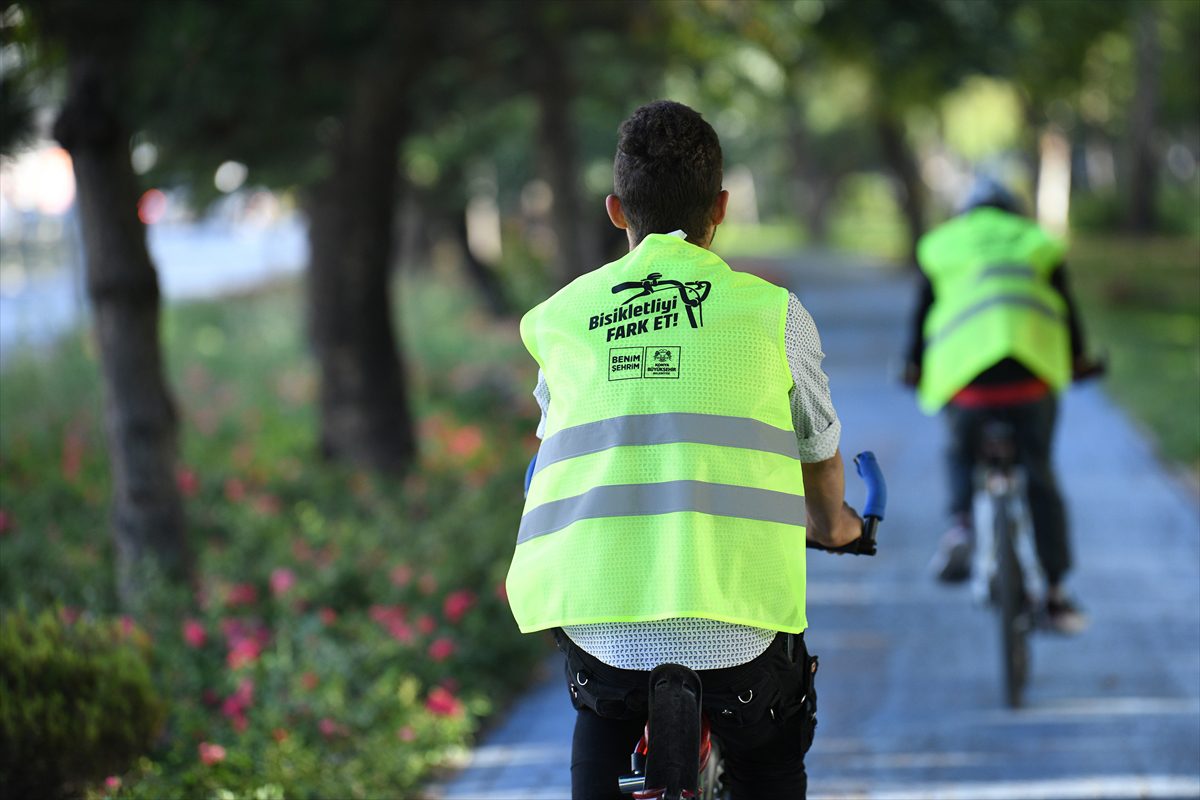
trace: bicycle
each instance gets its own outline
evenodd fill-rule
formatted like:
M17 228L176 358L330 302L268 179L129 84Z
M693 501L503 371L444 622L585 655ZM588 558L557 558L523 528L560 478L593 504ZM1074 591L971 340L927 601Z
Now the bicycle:
M975 594L995 607L998 615L1002 664L1001 679L1004 701L1009 708L1020 708L1030 672L1029 636L1039 627L1033 599L1038 594L1031 586L1023 564L1021 544L1029 539L1029 519L1024 507L1023 476L1019 467L1013 426L1001 418L1003 412L997 412L997 417L985 423L981 430L979 450L983 466L980 493L991 509L991 525L977 526L981 541L976 549ZM1077 382L1104 375L1106 369L1104 360L1098 360L1079 366L1072 378Z
M719 741L712 736L710 723L702 708L703 685L699 675L689 668L678 664L664 664L654 668L649 677L649 719L631 757L631 773L617 778L620 791L636 800L721 800L729 797L723 778L723 763ZM837 553L873 556L876 552L876 530L884 515L887 501L886 484L873 452L865 451L855 457L855 468L866 484L867 498L863 508L863 531L859 538L839 548L827 548L812 542L805 543L808 548ZM751 702L749 698L737 697L740 702ZM815 673L817 665L814 657L811 669Z

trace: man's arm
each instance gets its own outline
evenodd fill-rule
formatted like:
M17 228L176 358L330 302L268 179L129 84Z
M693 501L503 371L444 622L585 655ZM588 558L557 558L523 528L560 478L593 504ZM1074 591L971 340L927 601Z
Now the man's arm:
M785 348L794 383L790 399L793 425L796 432L804 484L807 513L807 539L827 547L840 547L861 535L861 518L844 503L844 468L838 445L841 427L831 400L827 377L821 365L824 357L815 323L793 293L789 298L785 329Z
M831 458L818 462L802 464L807 520L806 538L825 547L836 548L848 544L859 537L862 532L862 520L856 511L844 503L844 466L842 457L839 450Z
M926 318L934 302L933 286L927 277L922 272L919 277L918 298L912 314L910 322L909 344L906 354L904 381L907 385L916 386L919 382L924 349L924 327Z
M1051 274L1050 283L1063 299L1066 307L1066 320L1069 332L1072 359L1076 364L1080 363L1086 353L1085 341L1076 303L1069 287L1065 263L1061 263Z

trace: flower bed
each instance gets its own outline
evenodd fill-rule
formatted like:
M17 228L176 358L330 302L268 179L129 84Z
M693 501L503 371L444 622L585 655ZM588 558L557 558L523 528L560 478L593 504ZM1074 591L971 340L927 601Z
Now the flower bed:
M532 367L521 355L514 325L497 326L462 306L458 289L425 282L408 286L405 326L422 334L408 337L422 448L421 466L402 481L324 465L315 458L314 375L302 349L298 291L286 287L238 299L171 309L163 334L182 416L183 456L177 479L184 495L199 574L196 587L156 586L135 624L146 634L153 681L167 706L167 720L154 748L126 770L96 777L90 792L97 797L412 797L430 771L467 745L482 719L521 686L544 651L545 641L517 633L502 588L520 514L522 473L533 447ZM0 438L0 602L4 609L58 607L65 620L117 616L106 519L108 490L96 368L85 341L75 341L40 361L12 364L0 377L4 422Z

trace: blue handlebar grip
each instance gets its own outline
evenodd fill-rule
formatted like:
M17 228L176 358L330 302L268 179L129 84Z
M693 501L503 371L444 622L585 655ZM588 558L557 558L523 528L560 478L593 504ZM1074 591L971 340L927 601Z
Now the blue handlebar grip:
M536 467L537 455L535 454L529 463L526 470L524 480L524 495L527 497L532 478Z
M881 470L873 452L865 451L858 454L854 460L857 472L863 479L866 485L867 497L863 509L863 517L874 517L880 520L884 519L887 502L887 487Z

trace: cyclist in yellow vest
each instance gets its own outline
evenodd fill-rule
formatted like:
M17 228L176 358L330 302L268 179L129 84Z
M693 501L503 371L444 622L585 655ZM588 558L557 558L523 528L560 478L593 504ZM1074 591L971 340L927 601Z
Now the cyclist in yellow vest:
M621 126L607 211L613 224L627 231L630 253L581 277L529 312L521 321L522 340L539 365L540 446L507 583L509 600L522 632L552 629L565 655L569 690L577 713L572 760L572 789L575 800L622 797L617 787L646 718L647 671L661 663L680 663L701 673L706 707L724 754L735 798L803 798L807 786L803 760L815 728L814 660L805 651L805 537L827 546L843 547L861 535L861 518L844 503L843 464L837 447L841 427L832 408L815 325L793 294L756 277L732 270L709 249L729 199L722 185L722 156L716 132L695 111L679 103L660 101L641 107Z
M1050 460L1057 410L1056 396L1087 363L1079 319L1067 285L1063 243L1020 214L1018 201L999 183L984 177L970 190L959 215L922 237L917 252L923 278L911 336L905 380L917 387L919 404L926 413L942 412L949 426L950 442L947 455L952 522L930 567L944 582L961 582L970 576L974 542L972 515L973 478L979 432L986 421L999 417L1012 425L1026 486L1038 557L1048 586L1044 616L1051 629L1074 634L1086 626L1086 619L1062 588L1071 563L1065 511Z

